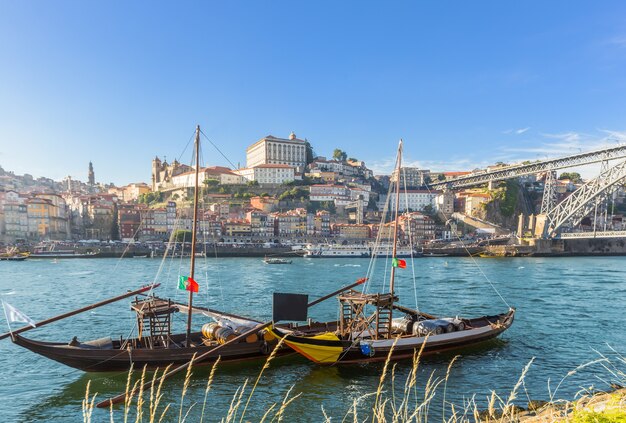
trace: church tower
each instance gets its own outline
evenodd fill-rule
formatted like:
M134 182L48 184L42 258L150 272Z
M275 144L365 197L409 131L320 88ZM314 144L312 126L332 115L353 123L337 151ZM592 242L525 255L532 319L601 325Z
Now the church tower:
M95 184L95 176L92 163L90 160L89 164L88 179L88 183L90 186L94 186Z
M161 173L162 165L161 161L157 155L152 161L152 190L155 191L157 190L158 186L161 182Z

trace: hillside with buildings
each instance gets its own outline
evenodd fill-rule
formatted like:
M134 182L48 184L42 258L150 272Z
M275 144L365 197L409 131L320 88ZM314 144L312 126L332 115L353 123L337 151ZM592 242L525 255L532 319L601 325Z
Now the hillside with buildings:
M198 239L215 242L309 242L333 240L341 242L363 242L377 237L380 229L378 224L383 214L396 208L396 195L388 196L388 186L397 180L398 174L374 175L364 162L347 156L346 152L336 149L332 158L314 156L311 144L292 133L286 138L267 135L246 148L246 166L238 169L219 166L202 167L199 171L201 184L201 209ZM49 240L114 240L165 241L177 230L191 230L194 167L174 161L170 163L157 157L152 160L150 184L138 182L119 187L97 183L92 163L88 167L88 182L83 182L67 177L61 181L16 174L0 169L0 236L3 243ZM472 173L471 171L440 172L406 166L402 171L402 187L397 207L402 214L400 238L417 243L449 237L458 227L454 221L487 221L509 230L515 230L518 215L536 213L540 206L543 183L541 175L526 176L492 187L444 191L429 189L429 183ZM581 178L563 174L556 184L556 195L563 199L583 182ZM489 233L488 229L462 224L466 232Z

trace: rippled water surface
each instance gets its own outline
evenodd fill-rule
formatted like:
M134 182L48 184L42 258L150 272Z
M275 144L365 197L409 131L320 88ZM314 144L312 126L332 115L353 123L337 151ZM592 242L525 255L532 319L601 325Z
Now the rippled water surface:
M514 326L498 340L464 352L452 368L445 399L459 403L475 394L481 400L493 389L506 395L515 384L524 366L534 357L520 400L548 398L548 379L553 389L570 370L601 357L597 353L614 356L613 348L626 353L626 326L623 319L626 306L626 257L599 258L529 258L477 260L462 258L427 258L415 260L415 290L411 267L398 271L397 288L402 303L436 314L471 316L503 312L508 308L489 284L493 284L507 302L518 310ZM2 298L37 321L106 298L155 280L163 284L157 293L185 302L185 292L176 290L177 275L187 273L188 262L145 259L83 259L50 261L32 259L20 263L0 261L0 292ZM194 303L261 319L270 318L272 292L302 292L316 298L366 275L369 261L362 259L295 259L291 265L265 265L261 259L235 258L219 260L211 259L198 262L197 279L202 288ZM101 399L125 390L126 374L87 374L48 360L5 341L0 341L0 414L4 421L82 421L81 403L88 380ZM295 356L277 359L259 382L246 416L255 422L293 386L292 394L302 393L287 409L288 421L322 421L322 409L336 421L341 421L355 398L376 390L382 365L319 367ZM128 335L136 322L125 300L28 332L30 338L59 341ZM252 363L220 365L208 402L211 422L223 417L236 390L247 380L254 381L263 363ZM559 389L558 396L571 397L584 385L606 388L601 366L592 364L569 377ZM196 369L185 404L200 403L191 413L190 422L198 418L209 369ZM418 385L422 389L431 372L444 376L451 354L427 359L422 366ZM182 376L165 384L165 399L174 405L169 420L177 422ZM309 314L320 321L337 318L337 301L330 300L313 308ZM384 261L380 261L369 290L377 290L382 286ZM400 379L408 373L410 365L401 362L395 371ZM108 411L95 410L93 421L108 421ZM182 328L184 315L176 315L177 325Z

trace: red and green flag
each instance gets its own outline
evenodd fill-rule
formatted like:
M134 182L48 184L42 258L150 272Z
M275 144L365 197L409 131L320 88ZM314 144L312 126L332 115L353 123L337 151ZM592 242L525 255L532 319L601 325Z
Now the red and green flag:
M179 278L178 289L183 290L185 290L193 292L198 292L199 290L199 286L197 282L193 279L191 277L183 276L179 276Z
M392 265L393 267L406 268L406 261L402 259L394 258L392 260Z

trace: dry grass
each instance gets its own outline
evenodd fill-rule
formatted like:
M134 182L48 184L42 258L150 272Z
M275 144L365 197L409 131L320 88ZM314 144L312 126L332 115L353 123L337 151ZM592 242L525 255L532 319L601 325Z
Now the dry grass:
M596 395L590 391L581 392L580 398L573 402L558 402L531 404L528 411L515 405L532 364L533 359L522 369L519 379L508 395L500 396L494 390L486 400L486 409L480 409L474 396L460 404L454 404L446 400L447 383L458 356L450 361L444 377L440 377L431 372L423 383L423 390L418 390L418 371L423 348L414 353L411 368L402 385L396 390L396 385L399 379L395 363L391 359L393 347L383 367L376 390L355 398L340 419L344 422L358 422L387 423L406 422L423 423L435 420L429 412L437 393L442 391L441 413L436 420L444 423L461 423L490 422L497 423L520 422L532 423L563 422L583 423L590 422L626 422L626 389L618 390L610 394ZM162 408L162 379L156 388L152 385L147 402L142 390L137 388L137 384L143 385L146 374L145 367L140 378L132 383L132 368L129 372L126 384L127 398L121 411L124 423L128 421L133 399L136 405L134 409L136 423L143 422L146 407L150 423L163 421L171 407L170 402ZM246 413L258 384L275 356L274 351L267 359L252 386L245 380L231 398L228 409L220 421L224 423L247 422ZM269 405L259 421L264 423L287 421L286 413L290 405L300 397L301 393L294 393L292 385L280 400ZM593 364L599 364L607 371L613 380L626 381L626 374L604 356L599 360L593 361L568 372L554 391L548 390L552 399L561 385L572 375ZM185 400L193 373L191 364L187 370L181 392L178 423L186 422L197 403L185 404ZM82 405L83 420L87 423L91 421L96 394L90 395L90 383L88 383ZM219 358L213 365L207 380L200 417L198 421L204 421L207 401L219 363ZM325 422L339 421L328 415L322 403L320 406ZM116 411L111 407L109 413L110 421L115 423ZM618 355L619 364L626 364L626 359ZM158 371L153 374L153 381L157 379ZM168 420L174 420L175 416L169 415ZM212 422L218 417L211 415Z

